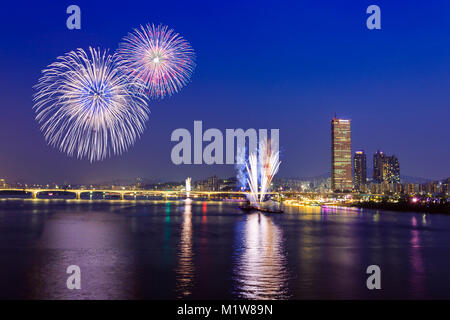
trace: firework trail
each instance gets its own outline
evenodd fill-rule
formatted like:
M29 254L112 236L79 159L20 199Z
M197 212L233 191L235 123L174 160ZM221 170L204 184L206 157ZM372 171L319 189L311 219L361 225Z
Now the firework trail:
M140 92L139 84L129 82L127 76L119 72L115 65L115 59L105 51L89 47L89 55L83 50L72 51L63 56L58 57L56 61L43 70L43 75L35 86L37 91L34 95L36 118L48 143L71 156L75 155L79 158L88 158L91 162L103 159L112 154L120 154L133 144L144 130L149 111L145 97Z
M156 26L152 24L135 29L124 38L117 52L119 58L120 66L129 77L136 81L142 81L146 88L146 93L153 98L162 98L167 95L171 95L178 92L181 88L187 84L195 68L195 53L189 43L171 29L166 26L160 25Z
M246 164L247 174L247 182L251 191L248 194L248 200L249 200L251 204L255 205L258 201L258 190L259 192L258 183L258 159L256 153L251 153L249 156L248 163Z
M190 192L191 190L191 181L192 181L191 177L188 177L186 180L186 192Z
M281 162L279 160L279 153L277 150L276 152L271 150L270 143L269 145L265 139L261 144L259 152L260 154L260 185L261 183L260 192L260 196L261 202L264 200L265 196L269 189L273 178L278 171Z
M279 160L279 152L270 149L270 144L265 140L260 143L258 152L253 152L249 154L248 160L245 164L245 173L238 170L238 180L240 174L245 174L246 180L246 185L248 184L250 190L247 195L248 199L252 205L264 202L265 197L270 188L271 182L278 171L281 163Z
M247 184L246 165L246 161L245 157L246 153L246 149L241 147L237 147L236 161L235 168L237 171L237 181L239 186L242 191L246 188Z

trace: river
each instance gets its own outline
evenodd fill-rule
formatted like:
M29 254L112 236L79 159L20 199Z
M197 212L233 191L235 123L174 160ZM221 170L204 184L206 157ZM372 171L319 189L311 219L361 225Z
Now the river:
M450 299L450 215L367 210L325 209L318 207L288 207L283 214L274 215L258 213L245 214L233 203L215 201L99 200L0 199L0 298L5 299ZM368 265L378 265L381 270L381 290L368 290L366 284ZM66 272L69 265L78 265L81 271L81 290L69 290L65 284L69 276Z

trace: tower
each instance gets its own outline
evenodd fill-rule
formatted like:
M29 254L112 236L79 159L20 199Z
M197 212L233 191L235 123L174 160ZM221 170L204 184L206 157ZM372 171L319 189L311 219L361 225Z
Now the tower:
M360 191L358 192L364 191L364 185L366 184L367 178L367 177L366 154L362 151L356 151L353 158L353 182L355 190Z
M384 161L385 155L379 150L374 154L373 159L373 181L377 183L381 183L383 180L383 171Z
M335 117L331 121L331 187L333 191L341 192L346 191L352 191L352 174L351 151L351 120L341 119Z

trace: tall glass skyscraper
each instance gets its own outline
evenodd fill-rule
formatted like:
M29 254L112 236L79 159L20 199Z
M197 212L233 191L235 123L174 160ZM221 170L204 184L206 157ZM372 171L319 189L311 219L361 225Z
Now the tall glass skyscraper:
M376 154L374 154L373 161L373 178L374 182L379 183L383 182L392 183L400 183L400 167L398 159L395 155L389 156L386 155L382 152L378 150Z
M351 151L351 120L339 119L335 116L331 121L331 171L331 187L333 191L352 191L352 174Z
M377 183L379 183L383 182L383 168L385 160L385 155L379 150L374 154L373 159L373 181Z
M364 187L366 183L367 179L366 154L362 151L356 151L354 155L353 162L353 182L355 190L360 191L364 191Z
M383 180L389 183L400 183L400 167L399 162L396 156L392 155L393 156L389 156L385 157L385 163L383 173Z

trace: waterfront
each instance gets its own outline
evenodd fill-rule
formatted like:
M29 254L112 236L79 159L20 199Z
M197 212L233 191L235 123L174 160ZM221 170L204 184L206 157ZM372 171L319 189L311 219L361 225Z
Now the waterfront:
M449 284L446 275L450 267L448 255L450 244L450 215L379 211L366 209L354 210L313 207L288 207L283 215L244 214L237 208L237 204L214 201L131 201L20 199L10 200L0 199L0 298L9 299L287 299L450 299ZM380 265L382 274L382 290L369 291L366 287L366 267L372 264ZM70 290L66 289L66 267L73 264L81 266L82 290Z

